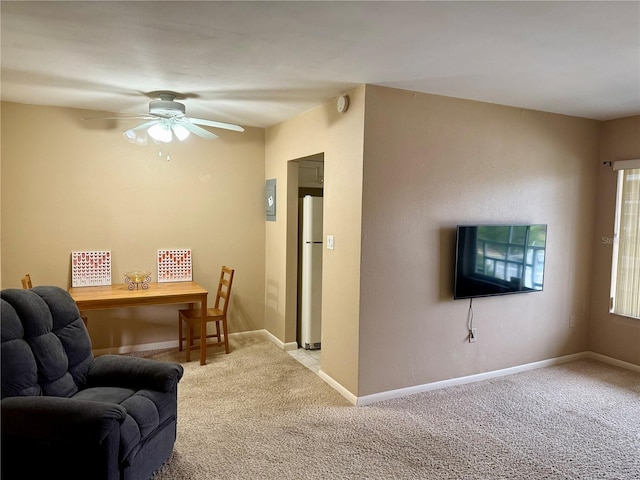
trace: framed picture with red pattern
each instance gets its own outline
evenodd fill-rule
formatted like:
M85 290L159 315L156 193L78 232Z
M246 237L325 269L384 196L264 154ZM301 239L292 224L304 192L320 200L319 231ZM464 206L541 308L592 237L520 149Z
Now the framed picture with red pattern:
M192 260L191 249L158 249L157 254L158 282L167 282L192 281Z
M100 251L75 251L71 253L72 271L72 287L111 285L111 251L98 250Z

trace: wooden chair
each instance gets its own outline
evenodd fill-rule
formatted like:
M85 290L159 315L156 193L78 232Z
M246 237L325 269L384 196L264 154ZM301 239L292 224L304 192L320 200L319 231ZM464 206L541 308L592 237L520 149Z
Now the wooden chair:
M21 280L23 290L24 289L30 289L33 287L32 282L30 275L31 274L26 274ZM84 316L81 317L86 327L88 326L88 317Z
M214 307L207 309L206 323L215 322L215 333L206 335L206 338L200 340L200 348L206 348L210 346L219 346L224 345L225 349L225 353L229 354L227 315L231 291L235 270L225 266L222 266ZM193 344L193 337L194 325L199 325L201 320L201 309L190 308L179 311L179 351L183 350L183 341L186 340L186 362L190 361L190 353L192 349L196 348ZM216 342L207 342L207 338L212 338L216 338ZM186 338L183 332L183 322L185 322L186 330Z
M32 287L32 283L31 279L30 274L26 274L21 280L23 290L24 289L31 289Z

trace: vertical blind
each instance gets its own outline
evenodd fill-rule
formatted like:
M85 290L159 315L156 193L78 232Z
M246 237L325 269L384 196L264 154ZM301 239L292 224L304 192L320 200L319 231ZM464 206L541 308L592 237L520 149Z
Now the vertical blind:
M611 311L617 314L636 318L640 318L640 160L628 160L630 161L615 162L612 167L618 171L618 182L613 253L611 299Z

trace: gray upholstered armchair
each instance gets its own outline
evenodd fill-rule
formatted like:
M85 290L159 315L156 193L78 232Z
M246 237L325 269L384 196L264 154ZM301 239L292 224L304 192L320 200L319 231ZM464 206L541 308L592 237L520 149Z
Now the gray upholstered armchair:
M30 290L8 289L0 291L1 326L2 438L2 478L129 479L147 479L170 456L176 437L177 401L177 385L184 371L180 364L113 355L93 356L89 337L76 305L66 290L51 286L39 286Z

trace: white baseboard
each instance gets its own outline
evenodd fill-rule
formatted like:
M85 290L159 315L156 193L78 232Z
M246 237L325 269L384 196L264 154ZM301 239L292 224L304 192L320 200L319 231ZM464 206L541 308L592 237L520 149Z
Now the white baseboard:
M638 365L623 361L610 357L590 351L591 352L586 352L588 358L590 358L622 368L640 373L640 365Z
M288 343L283 342L275 336L265 329L260 331L254 331L256 332L260 332L270 341L283 350L286 351L297 350L298 346L297 342L286 342Z
M229 335L230 339L235 337L237 338L247 336L247 337L256 336L260 336L264 337L264 334L265 330L253 330L251 331L247 331L231 333Z
M598 360L616 366L640 373L640 366L588 351L578 353L493 371L461 377L398 389L358 397L354 395L331 377L321 370L317 373L320 377L353 404L357 406L364 406L382 401L453 386L482 381L527 371L551 366L587 358Z
M588 352L582 352L580 353L568 355L503 369L450 379L409 387L358 397L355 405L362 406L382 401L448 387L466 384L500 377L531 370L560 364L589 357Z
M122 354L136 352L174 348L178 348L178 339L175 340L153 343L131 345L98 349L94 349L93 352L94 356L98 356L106 354Z
M358 405L358 398L349 391L338 382L324 372L320 369L317 373L318 376L333 388L337 391L351 403L354 405Z
M318 376L355 406L364 406L383 401L429 391L491 379L527 371L551 366L587 358L593 359L622 368L640 373L640 366L590 351L578 353L488 372L450 379L362 396L356 396L334 379L322 370L318 370ZM125 346L92 350L95 356L106 354L117 354L174 348L178 348L178 340ZM296 350L298 347L297 342L283 342L265 329L245 332L231 333L230 337L239 336L259 335L275 344L279 348L285 351Z
M106 354L122 354L136 352L143 352L148 351L174 348L178 348L178 339L175 340L153 343L131 345L98 349L94 349L93 352L94 356L98 356ZM245 336L253 336L258 335L265 336L264 334L267 330L256 330L254 331L250 331L231 333L229 334L229 338Z

